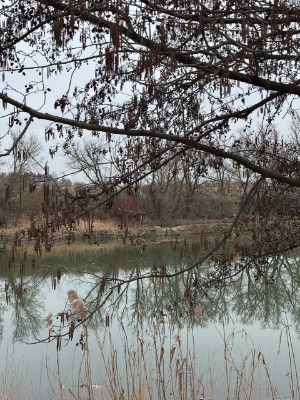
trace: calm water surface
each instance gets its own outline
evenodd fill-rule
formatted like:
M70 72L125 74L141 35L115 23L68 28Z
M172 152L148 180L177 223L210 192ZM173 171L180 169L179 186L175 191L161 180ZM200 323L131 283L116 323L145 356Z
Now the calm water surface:
M214 279L216 268L214 264L206 263L177 276L140 279L147 273L175 272L194 264L199 256L195 243L176 244L172 243L150 244L146 246L125 244L92 246L81 244L71 247L61 247L36 258L32 268L32 254L29 249L20 276L20 266L25 253L21 248L13 268L8 269L9 250L1 250L0 300L0 354L1 394L9 392L15 398L44 398L88 398L90 387L90 397L95 399L128 398L134 393L143 393L152 398L209 398L213 399L238 398L263 398L290 399L299 397L297 371L300 358L299 333L299 285L300 273L297 254L277 255L254 268L247 269L223 281ZM69 340L68 332L71 320L62 322L62 313L73 310L66 293L71 289L75 290L93 316L87 327L81 325L74 330L73 339ZM49 331L43 319L49 312L53 312L53 323ZM61 334L61 340L46 340L50 335ZM123 282L138 277L131 282Z

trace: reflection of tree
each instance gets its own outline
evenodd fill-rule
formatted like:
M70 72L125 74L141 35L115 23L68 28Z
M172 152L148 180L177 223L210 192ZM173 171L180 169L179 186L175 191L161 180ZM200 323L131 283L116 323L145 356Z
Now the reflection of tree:
M248 260L244 260L244 268L233 277L229 277L221 283L210 279L211 287L207 289L207 280L203 286L203 272L208 276L215 276L214 271L218 266L212 264L209 269L203 267L203 271L199 269L189 271L185 274L172 277L159 277L148 280L138 280L131 288L130 293L126 293L126 299L120 302L127 310L126 316L129 320L131 325L136 327L146 321L152 321L168 323L174 328L182 328L186 323L190 326L197 325L205 326L209 323L234 317L238 319L242 324L251 324L257 320L263 327L280 328L285 313L289 314L291 321L300 332L300 316L299 312L300 296L299 292L300 272L300 262L285 255L278 254L271 257L253 261L248 266ZM130 285L126 285L129 292Z
M194 319L195 311L197 304L193 296L193 291L189 290L190 281L193 275L193 271L189 271L184 275L180 275L173 277L153 277L148 280L139 280L136 285L131 289L130 302L131 323L135 325L139 322L152 321L158 324L168 322L172 325L180 327L187 323L192 324ZM161 265L160 269L156 270L158 274L165 268Z
M296 255L277 254L256 259L246 256L241 256L234 259L223 257L207 261L193 268L189 268L193 257L182 256L182 249L178 249L181 255L172 259L171 265L166 263L166 258L150 256L154 266L149 269L149 260L140 259L140 266L136 266L136 260L132 269L114 268L116 257L104 263L97 272L82 273L76 277L82 288L81 296L87 307L90 327L94 329L101 329L112 324L121 322L132 329L136 330L149 324L169 326L173 329L180 329L185 326L200 326L204 327L221 319L226 321L234 317L244 324L252 324L255 320L265 327L279 328L285 312L290 315L290 320L300 332L299 298L300 263ZM40 287L35 284L36 277L17 277L10 270L6 280L11 294L10 305L13 311L13 339L18 340L30 335L38 335L41 324L42 308ZM68 320L64 320L65 330L53 331L53 338L65 331L68 337ZM62 310L51 310L55 315ZM185 274L180 272L186 268ZM128 265L124 258L124 264Z
M0 293L0 344L3 338L4 319L4 314L7 309L6 300L5 290L2 290L3 285L4 287L4 282L0 281L0 288L1 286Z
M243 324L250 324L255 321L259 321L263 327L267 327L278 328L281 324L284 313L288 313L294 324L299 327L299 320L298 309L300 300L298 292L299 278L299 267L293 261L293 269L287 268L287 256L278 254L261 260L257 260L256 264L251 263L246 270L242 272L232 287L227 289L229 301L232 303L232 311L237 314Z
M13 272L8 270L6 278L6 286L8 284L10 300L9 305L12 315L12 337L13 341L25 341L30 336L34 336L38 335L42 325L41 320L41 316L44 310L43 303L43 299L41 296L41 289L40 278L34 277L16 277Z

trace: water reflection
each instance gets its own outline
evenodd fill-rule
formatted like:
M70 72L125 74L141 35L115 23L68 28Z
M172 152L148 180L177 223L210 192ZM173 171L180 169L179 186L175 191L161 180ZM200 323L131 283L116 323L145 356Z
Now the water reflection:
M16 275L13 270L8 270L5 278L2 278L2 284L4 283L5 303L2 298L1 306L3 311L9 309L11 317L11 338L13 342L18 341L24 341L27 337L38 335L42 326L40 316L44 309L43 305L44 301L40 291L40 285L41 281L40 277L32 276L28 276L25 278L17 276ZM3 331L3 319L0 320L1 326L1 331Z
M52 382L59 392L64 379L74 391L73 377L78 375L76 399L81 397L79 393L87 389L86 376L82 374L80 365L85 365L87 352L90 352L91 382L101 386L108 379L103 370L118 370L122 373L128 368L143 362L152 371L157 370L156 379L164 383L165 368L172 368L171 379L183 390L181 379L193 370L204 368L205 379L197 378L198 391L202 396L212 378L207 375L213 361L218 337L231 357L228 344L234 336L250 337L245 330L236 331L234 327L244 325L253 326L254 335L259 335L258 324L261 328L286 329L291 324L299 336L300 330L299 299L300 266L298 253L278 254L256 260L243 256L238 259L216 257L192 268L195 261L195 246L184 243L184 252L179 245L164 243L149 245L145 254L133 246L106 247L67 251L63 250L37 259L33 267L26 268L20 276L20 268L8 268L4 253L1 259L1 275L0 332L6 343L17 342L42 343L28 347L34 349L46 346L50 353L46 369L55 368L56 349L59 349L64 376ZM87 324L70 299L66 293L72 288L84 305L84 312L90 317ZM254 364L264 365L262 352L246 348L249 353L240 361L243 365L251 359ZM121 397L123 385L120 381L115 381L114 389L106 394L108 399L116 389ZM51 326L46 328L42 319L49 312L53 313ZM224 384L224 374L216 369L221 392ZM220 348L221 358L216 360L218 366L224 365L224 349ZM160 398L162 387L157 383L157 393L151 398ZM211 350L207 361L202 361L207 347ZM192 347L198 356L190 356L188 346ZM143 379L147 380L147 371L145 367ZM135 370L135 379L142 379ZM225 335L226 326L230 327L229 333ZM153 391L148 381L148 390ZM212 332L211 326L218 327ZM197 257L202 252L198 248ZM102 360L99 365L99 354ZM181 274L183 268L186 272Z
M276 329L281 326L282 317L286 312L296 331L300 332L299 296L300 268L299 258L296 253L280 254L254 261L245 257L234 261L225 262L208 261L204 264L188 270L183 274L178 273L194 263L194 254L186 252L184 258L181 251L174 252L169 244L153 245L148 253L142 256L137 249L122 247L118 250L111 251L102 249L90 256L89 264L80 269L74 264L74 260L82 262L80 254L74 253L74 257L53 256L49 263L44 259L38 260L37 267L20 277L19 270L7 268L1 279L3 288L0 308L4 311L8 306L12 316L12 339L26 341L26 337L39 335L42 324L41 316L47 311L51 311L55 314L61 314L63 310L45 310L45 286L49 292L59 287L59 280L67 280L71 290L73 282L77 280L84 291L81 295L92 317L90 322L95 329L104 325L108 314L112 318L116 315L121 319L126 309L126 323L136 329L147 319L151 318L161 323L168 323L172 329L180 329L187 325L205 327L220 320L230 320L236 318L243 324L249 325L256 321L264 328L268 327ZM0 320L1 328L3 332L3 321Z
M107 314L111 315L116 314L122 315L122 308L126 307L128 323L136 329L143 319L151 317L158 321L168 323L171 327L180 329L187 324L191 326L197 325L204 326L222 319L230 320L233 315L238 317L241 323L248 324L258 321L262 327L279 328L284 313L288 314L297 331L300 331L299 299L299 286L300 276L299 259L296 254L280 254L254 261L245 257L241 260L225 264L210 261L203 265L189 270L183 274L175 275L194 261L188 256L184 259L172 252L172 258L169 264L162 257L160 246L153 247L151 257L142 257L138 254L139 265L132 265L133 254L129 254L129 259L123 258L124 265L131 265L130 270L114 268L113 258L109 263L102 261L109 259L109 253L104 256L102 251L100 261L96 256L92 272L85 271L79 272L64 265L62 280L71 273L73 278L80 279L86 291L82 295L89 308L93 313L92 323L94 327L101 326L104 322ZM51 281L53 287L53 277L57 272L57 267L51 268L35 269L20 277L19 270L7 268L2 280L3 294L0 307L4 310L9 296L8 306L12 314L12 322L13 330L11 334L13 340L24 340L30 336L37 336L42 326L41 317L44 311L44 300L41 296L42 288ZM164 277L163 269L173 276ZM152 274L150 278L144 279L148 273ZM155 262L149 267L149 259ZM4 322L0 320L2 333ZM62 310L51 310L55 313ZM108 299L105 303L105 295Z

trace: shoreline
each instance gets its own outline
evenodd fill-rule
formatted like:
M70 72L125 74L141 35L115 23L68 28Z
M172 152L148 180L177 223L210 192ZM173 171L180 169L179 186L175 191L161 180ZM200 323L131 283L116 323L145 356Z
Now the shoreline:
M46 231L43 230L37 231L35 235L31 236L29 228L9 228L7 229L3 228L0 232L0 243L1 247L18 242L24 244L38 241L44 244L47 243L54 245L62 242L66 242L70 244L78 241L92 243L96 243L104 241L125 240L154 240L183 238L200 234L207 234L224 233L230 226L233 220L226 218L222 219L209 219L194 221L187 221L183 220L173 224L167 225L161 225L153 223L147 223L143 226L138 225L134 225L121 229L116 223L112 224L111 222L108 224L98 220L93 230L89 232L84 226L79 226L77 230L69 230L65 228L61 228L54 232L50 230Z

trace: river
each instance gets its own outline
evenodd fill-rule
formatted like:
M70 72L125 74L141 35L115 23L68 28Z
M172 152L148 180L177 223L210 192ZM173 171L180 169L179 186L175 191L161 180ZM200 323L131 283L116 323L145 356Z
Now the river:
M10 248L1 250L0 305L1 399L239 399L298 399L300 394L298 374L300 318L299 309L299 288L300 274L298 252L276 255L260 260L258 265L238 260L223 264L215 260L197 264L197 260L201 257L201 244L191 241L155 243L118 243L57 245L51 252L36 256L33 249L22 247L15 252L13 265L9 262Z

